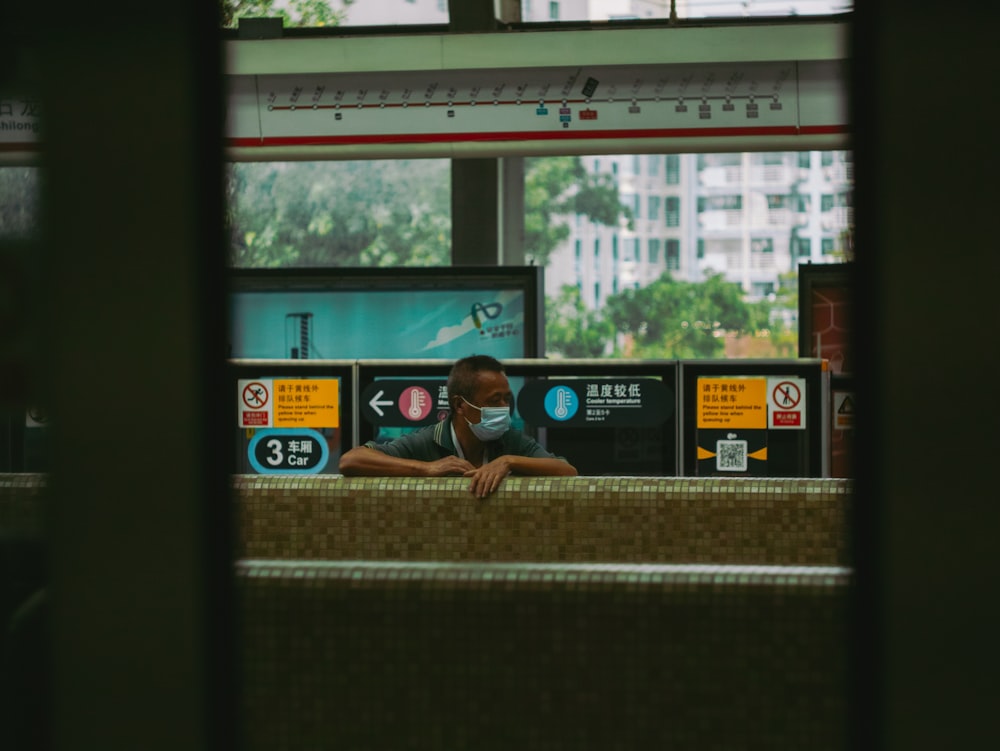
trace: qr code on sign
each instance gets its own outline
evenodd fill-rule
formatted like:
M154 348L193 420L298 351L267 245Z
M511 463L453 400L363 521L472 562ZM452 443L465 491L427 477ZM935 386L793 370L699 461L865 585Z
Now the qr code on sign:
M718 440L716 446L716 470L721 471L746 472L748 467L747 454L747 440Z

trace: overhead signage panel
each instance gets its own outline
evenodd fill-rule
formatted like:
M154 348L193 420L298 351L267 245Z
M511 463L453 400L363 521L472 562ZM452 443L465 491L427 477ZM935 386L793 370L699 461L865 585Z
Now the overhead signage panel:
M336 73L247 76L228 76L227 135L232 146L417 143L578 138L656 138L694 136L765 136L847 132L844 73L835 63L817 66L809 62L759 62Z
M228 145L234 148L354 145L439 144L581 139L653 139L693 137L726 138L846 135L848 131L846 62L842 60L806 59L768 61L527 67L284 74L226 74L225 134ZM0 151L37 151L41 140L40 110L37 98L0 90Z

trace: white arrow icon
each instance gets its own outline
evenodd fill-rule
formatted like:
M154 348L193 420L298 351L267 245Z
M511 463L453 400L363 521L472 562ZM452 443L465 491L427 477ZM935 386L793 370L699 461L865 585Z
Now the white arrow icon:
M370 400L369 405L380 417L385 415L382 409L380 409L380 405L385 406L391 405L395 402L391 400L380 400L384 393L384 390L381 390Z

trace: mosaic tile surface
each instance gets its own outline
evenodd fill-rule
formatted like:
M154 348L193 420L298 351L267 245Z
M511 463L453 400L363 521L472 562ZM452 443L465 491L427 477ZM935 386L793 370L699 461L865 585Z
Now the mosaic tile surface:
M485 500L472 497L463 478L274 478L241 475L233 478L243 542L239 557L386 560L719 563L723 564L848 565L847 521L853 481L845 479L708 478L507 478L499 491Z
M250 749L626 749L840 749L845 741L846 600L849 583L846 524L853 487L850 480L723 478L507 478L500 492L484 501L472 498L463 479L232 477L242 560L236 564L245 734ZM46 482L42 475L0 475L0 529L40 532Z
M247 749L526 749L579 751L583 749L843 749L846 720L844 624L848 573L842 568L781 567L475 564L243 561L237 567L239 601L244 623L243 658Z
M238 531L236 557L383 560L719 563L772 565L849 565L848 517L854 484L849 479L715 478L507 478L499 492L484 501L471 497L462 478L420 478L266 477L253 475L232 477ZM0 474L0 529L33 534L40 531L46 476L34 474Z

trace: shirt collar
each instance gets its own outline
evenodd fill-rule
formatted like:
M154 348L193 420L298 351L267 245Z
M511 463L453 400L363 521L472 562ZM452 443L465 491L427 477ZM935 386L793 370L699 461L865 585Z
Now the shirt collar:
M448 417L447 421L447 429L440 430L440 440L438 440L439 445L455 453L460 458L465 459L465 456L457 436L452 419ZM491 456L494 452L490 450L497 441L492 441L484 444L484 448L483 465L491 461ZM450 434L451 445L448 445L447 438Z
M466 458L455 430L453 421L449 420L450 435L453 443L453 447L458 457L464 459Z

